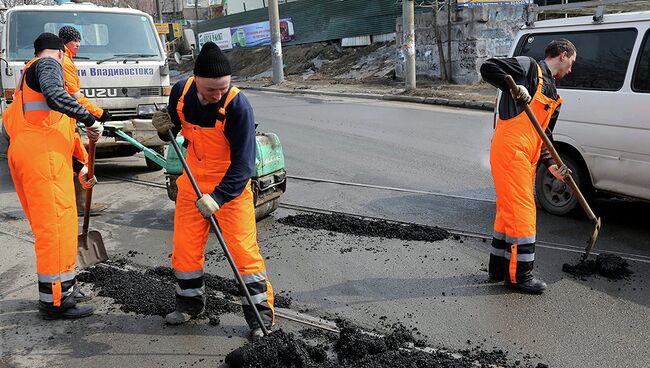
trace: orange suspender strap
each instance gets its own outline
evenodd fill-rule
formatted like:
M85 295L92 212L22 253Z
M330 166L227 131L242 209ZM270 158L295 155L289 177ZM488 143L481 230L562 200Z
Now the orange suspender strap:
M223 124L225 122L226 114L226 109L235 97L239 94L240 90L236 87L232 86L229 91L223 106L219 108L217 120L221 123Z
M183 114L184 101L185 95L186 95L194 80L194 77L189 77L185 84L181 95L179 98L176 109L179 117L181 121L186 121L186 120Z

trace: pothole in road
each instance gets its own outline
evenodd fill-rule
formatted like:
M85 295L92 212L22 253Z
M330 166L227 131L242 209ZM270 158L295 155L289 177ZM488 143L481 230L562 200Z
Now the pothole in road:
M576 264L564 264L562 270L565 272L578 277L583 277L597 274L608 278L618 280L632 275L633 273L629 268L629 264L625 260L618 256L612 254L600 253L595 260L582 261Z
M450 236L449 232L438 227L413 224L406 225L382 220L376 220L364 219L347 215L335 214L299 214L285 217L278 220L281 224L311 229L330 231L361 236L389 238L413 241L422 241L433 242L446 239Z

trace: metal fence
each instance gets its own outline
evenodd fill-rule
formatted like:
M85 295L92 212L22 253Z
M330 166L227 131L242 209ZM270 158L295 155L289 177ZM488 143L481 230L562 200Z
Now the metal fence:
M303 0L279 5L280 17L292 17L295 35L295 39L288 44L301 44L360 36L385 34L395 32L395 19L401 16L401 3L395 0ZM230 27L234 27L268 20L268 8L263 8L227 16L216 18L200 23L198 27L199 33ZM416 10L418 12L431 11L424 8Z

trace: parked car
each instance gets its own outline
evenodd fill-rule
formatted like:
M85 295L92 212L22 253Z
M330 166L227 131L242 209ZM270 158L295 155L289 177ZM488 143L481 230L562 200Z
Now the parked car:
M571 74L562 80L557 81L559 93L564 100L553 135L556 147L564 161L570 168L579 186L587 193L600 192L620 196L650 200L650 11L605 15L601 18L589 17L566 18L537 22L522 29L518 34L511 50L510 56L530 56L537 60L544 59L544 47L553 39L566 38L573 42L577 49L577 60ZM577 201L569 187L554 178L541 164L537 172L535 187L538 205L550 213L561 215L569 213L577 206Z

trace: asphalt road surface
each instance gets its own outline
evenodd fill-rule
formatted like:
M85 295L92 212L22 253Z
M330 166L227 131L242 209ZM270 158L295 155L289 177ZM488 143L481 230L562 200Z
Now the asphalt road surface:
M432 345L455 349L478 348L507 350L513 361L527 358L557 367L645 367L650 338L650 294L647 283L650 272L650 232L646 223L649 204L637 201L599 200L594 209L604 220L596 251L616 252L626 257L635 274L627 280L611 281L597 276L578 280L561 272L562 263L577 261L591 228L583 216L555 217L538 210L538 250L535 273L550 285L544 296L522 295L485 282L489 243L472 237L430 243L362 237L296 228L277 223L276 219L297 212L282 208L258 224L259 240L275 290L290 292L295 308L315 316L346 317L370 329L381 329L397 321L416 328ZM490 234L494 210L494 195L488 160L493 115L484 112L429 106L331 97L319 98L245 92L253 103L260 131L277 133L282 141L289 180L282 202L404 221L441 226L471 233ZM160 318L128 315L117 311L108 299L100 298L96 302L97 316L75 322L43 323L35 313L36 286L29 228L13 190L4 157L0 159L0 313L0 366L128 366L137 360L139 366L215 366L231 348L241 344L246 330L241 315L226 316L218 328L199 322L177 329L165 328ZM96 187L96 200L111 203L108 212L91 220L91 227L101 231L112 257L124 257L143 266L169 266L173 224L173 205L162 188L118 180L123 177L164 184L163 171L147 172L142 155L126 158L98 160L97 172L101 183ZM228 276L230 271L222 257L208 256L206 272ZM374 188L298 179L311 178L370 185ZM207 249L216 249L213 238Z

